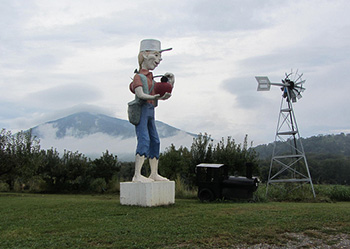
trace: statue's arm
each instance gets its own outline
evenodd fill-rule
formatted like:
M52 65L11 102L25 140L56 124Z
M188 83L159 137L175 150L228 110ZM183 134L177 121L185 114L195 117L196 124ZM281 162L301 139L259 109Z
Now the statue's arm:
M159 94L153 95L145 94L143 91L142 87L140 86L136 88L135 89L135 94L136 94L138 98L145 100L152 100L159 99L160 95Z

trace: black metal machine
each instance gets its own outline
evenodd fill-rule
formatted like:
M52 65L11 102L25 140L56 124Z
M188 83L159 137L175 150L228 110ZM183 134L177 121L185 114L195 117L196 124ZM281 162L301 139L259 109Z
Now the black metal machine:
M212 201L218 199L249 199L253 197L253 192L257 191L258 183L258 179L252 176L252 165L247 163L247 172L246 177L238 176L228 176L228 167L223 164L209 164L203 163L198 165L197 165L196 169L198 190L198 196L201 201Z

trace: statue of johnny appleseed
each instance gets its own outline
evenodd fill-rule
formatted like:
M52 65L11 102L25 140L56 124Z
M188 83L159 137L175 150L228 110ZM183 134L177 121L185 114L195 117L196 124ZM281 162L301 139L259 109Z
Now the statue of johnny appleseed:
M130 89L135 95L135 99L133 102L137 103L138 109L131 109L129 102L129 119L135 126L137 140L137 144L135 162L135 172L132 181L137 182L170 181L158 174L158 164L160 148L160 140L156 129L154 113L158 104L158 100L165 100L171 97L171 91L175 81L173 73L165 73L161 80L163 83L155 83L152 72L160 63L162 59L162 52L171 50L172 48L162 50L160 41L153 39L146 39L141 41L140 46L140 51L138 56L139 70L135 75L130 85ZM149 162L151 170L151 174L148 178L141 175L141 169L146 158L149 158ZM135 116L136 114L136 122L132 122L130 119L130 115Z

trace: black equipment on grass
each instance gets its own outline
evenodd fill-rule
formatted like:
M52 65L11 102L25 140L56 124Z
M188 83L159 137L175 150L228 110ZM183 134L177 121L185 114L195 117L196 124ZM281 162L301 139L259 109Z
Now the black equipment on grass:
M246 177L240 176L228 176L228 167L223 164L211 164L203 163L196 166L196 170L198 191L198 198L202 201L213 201L217 199L249 199L253 197L253 192L257 191L259 179L255 177L252 177L252 164L248 163L246 165Z

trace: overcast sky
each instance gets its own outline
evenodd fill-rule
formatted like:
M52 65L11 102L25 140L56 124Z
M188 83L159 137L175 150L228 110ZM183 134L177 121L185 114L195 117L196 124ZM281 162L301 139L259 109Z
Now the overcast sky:
M130 1L108 0L0 0L0 127L13 131L24 130L45 122L57 119L79 111L92 111L127 120L126 106L134 98L128 87L136 65L140 41L145 38L160 39L163 48L173 47L172 51L163 53L163 60L153 74L175 73L176 80L173 95L169 100L161 102L157 108L156 118L170 125L195 134L206 132L216 138L231 136L242 143L245 133L256 144L273 142L282 93L278 87L274 87L268 92L256 92L257 84L254 76L268 76L272 82L280 82L286 72L299 70L306 82L303 98L294 105L301 136L306 137L322 134L350 133L350 85L349 81L350 65L350 1L346 0L242 0L190 0L134 0Z

